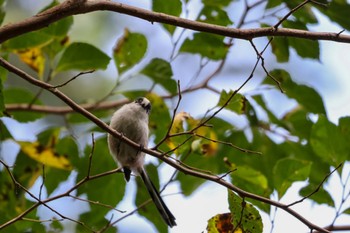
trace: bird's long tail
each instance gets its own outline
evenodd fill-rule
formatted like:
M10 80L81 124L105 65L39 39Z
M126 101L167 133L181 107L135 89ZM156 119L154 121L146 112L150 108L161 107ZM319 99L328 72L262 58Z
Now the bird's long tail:
M143 167L140 171L140 175L142 179L146 186L149 193L159 212L166 223L171 227L176 226L175 218L166 205L162 199L159 193L150 179L146 171L145 171Z

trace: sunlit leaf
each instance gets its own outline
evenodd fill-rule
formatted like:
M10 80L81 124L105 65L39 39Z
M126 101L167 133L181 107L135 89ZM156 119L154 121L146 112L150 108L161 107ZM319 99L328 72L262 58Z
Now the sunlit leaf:
M195 33L192 39L187 38L182 45L180 49L180 52L184 52L189 53L198 54L204 57L206 57L213 60L218 60L222 59L226 56L229 47L223 42L224 37L222 36L215 35L206 33Z
M132 33L126 28L122 37L118 41L113 51L113 56L119 73L122 73L131 68L139 62L144 56L146 52L147 48L147 38L143 34L137 33Z
M77 42L69 45L63 53L62 57L59 61L55 71L57 72L61 71L74 70L80 70L85 71L83 70L102 69L106 69L108 64L110 60L110 57L100 50L92 45L85 43Z
M140 72L152 79L155 83L160 85L165 88L165 89L171 93L176 93L177 91L177 86L176 81L172 79L173 73L171 66L167 61L163 60L164 59L155 58Z
M299 160L292 158L286 158L279 160L273 168L274 175L274 183L279 195L279 197L282 197L290 186L296 181L302 181L306 180L309 176L312 162L310 161L303 160Z
M263 225L261 217L258 210L252 205L248 203L243 199L234 193L230 190L228 190L228 196L229 208L231 212L232 220L232 222L234 229L241 228L242 232L259 233L263 232Z
M240 187L245 190L253 192L259 195L266 195L268 188L268 181L266 177L260 172L248 166L237 166L233 164L231 164L231 170L235 170L231 173L232 181L233 183L239 187Z

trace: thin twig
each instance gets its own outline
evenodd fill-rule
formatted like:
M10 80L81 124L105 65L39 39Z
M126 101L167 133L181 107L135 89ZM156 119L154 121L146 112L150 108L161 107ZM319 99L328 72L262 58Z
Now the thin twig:
M342 163L341 162L338 166L325 176L321 182L314 191L309 194L301 199L292 203L287 205L289 207L290 207L296 204L300 203L309 198L313 195L318 192L324 183L328 178L329 177L344 164Z
M291 15L300 9L305 5L311 2L310 0L305 0L305 1L301 3L297 6L289 11L278 23L274 25L275 30L276 29Z
M230 142L223 141L212 139L210 138L199 134L193 133L193 135L204 139L212 142L221 144L229 146L238 150L245 153L250 153L255 154L262 155L262 153L258 151L254 151L242 148L237 146Z
M61 84L53 86L54 88L58 88L62 87L66 85L80 76L87 74L89 74L95 72L95 70L91 70L87 71L81 72L71 78L65 82Z
M284 93L284 90L282 88L280 81L279 81L268 72L265 66L265 60L263 56L262 56L264 52L270 44L273 39L272 37L265 46L261 53L260 53L251 39L250 43L252 46L257 55L259 61L260 58L261 62L261 65L266 75L272 79L277 85L281 92L282 93Z
M97 205L108 208L108 209L116 211L120 213L125 213L126 211L119 210L114 207L110 205L105 204L98 201L93 201L88 199L84 199L77 196L74 196L70 194L67 195L67 196L80 201L85 202L92 204Z
M39 192L39 200L41 200L42 191L45 183L46 174L45 173L45 164L42 164L42 184L40 185Z
M157 150L158 147L167 140L170 134L170 132L173 126L177 111L179 107L182 97L181 93L180 80L177 81L178 93L178 100L176 105L173 111L173 114L170 125L169 126L167 132L162 140L160 140L157 144L153 149L153 150Z

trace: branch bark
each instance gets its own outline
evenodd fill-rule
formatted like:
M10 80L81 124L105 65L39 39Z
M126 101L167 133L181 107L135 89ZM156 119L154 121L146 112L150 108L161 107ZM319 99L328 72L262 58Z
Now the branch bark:
M152 23L156 22L163 23L197 31L206 32L244 40L251 40L254 38L270 36L284 36L314 40L326 40L346 43L350 43L350 35L345 35L338 32L312 32L304 30L285 28L277 28L273 27L250 29L240 29L232 28L199 22L147 10L140 8L106 0L81 0L77 1L67 0L66 1L41 13L20 22L6 25L0 28L0 43L2 43L9 39L23 34L28 32L37 30L46 27L52 23L69 16L87 13L97 11L110 11L128 15L146 20Z

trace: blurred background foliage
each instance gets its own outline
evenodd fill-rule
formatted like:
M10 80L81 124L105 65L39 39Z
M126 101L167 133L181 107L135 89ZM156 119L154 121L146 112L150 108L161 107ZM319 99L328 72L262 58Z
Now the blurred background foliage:
M106 122L118 106L139 96L146 96L152 102L150 147L154 146L195 169L221 175L233 170L227 178L240 188L264 197L280 200L295 181L307 181L307 185L300 190L300 196L306 196L320 188L310 199L319 204L325 204L338 210L338 214L350 214L350 208L336 206L334 199L322 182L331 170L350 159L350 117L342 116L337 123L329 118L324 98L313 84L331 82L331 75L325 78L309 75L308 66L310 60L321 63L321 51L320 41L286 37L253 39L253 44L259 52L272 40L263 56L272 57L262 66L251 43L216 35L191 31L165 24L151 24L132 17L106 12L95 12L88 14L68 17L41 29L8 40L1 45L1 56L36 78L54 85L79 104L95 106L90 111ZM89 167L89 156L93 154L90 175L96 175L116 168L106 146L106 134L80 114L65 109L63 103L49 93L27 83L2 68L0 74L0 158L12 167L8 170L1 166L0 215L2 225L38 202L13 183L8 172L28 190L33 190L36 183L43 183L39 190L48 197L74 173L76 183L86 177ZM246 1L227 0L218 2L209 0L195 1L176 0L166 1L128 2L155 11L218 25L242 28L274 26L286 14L302 2L298 0L288 1L277 0L248 1L248 7L244 7ZM124 197L125 185L121 174L115 174L86 182L71 195L89 200L89 208L78 216L77 232L102 229L111 220L105 217L112 209L95 203L115 207ZM350 4L346 1L321 1L308 3L282 22L281 27L308 30L319 23L320 14L344 30L350 30L348 15ZM16 22L56 5L58 1L25 2L1 0L1 24ZM8 232L25 232L60 231L64 228L60 221L52 220L46 225L30 222L39 219L36 208L24 217L32 221L19 220L4 229ZM171 170L167 185L178 185L178 189L184 197L192 194L206 181ZM255 200L247 200L254 205L246 208L254 217L256 232L261 232L261 218L255 207L270 215L271 206ZM139 210L161 232L168 230L151 209L152 205ZM229 193L230 210L236 219L232 223L248 227L237 221L237 212L232 212L239 197ZM153 159L147 168L154 180L158 177L159 161ZM137 186L136 206L140 205L149 198L142 187ZM175 116L173 111L177 103L179 90L183 97ZM292 61L294 56L306 63L296 66ZM212 116L205 127L195 128L204 120ZM235 92L249 77L253 78L239 92ZM350 177L340 167L336 172L342 177ZM92 146L91 133L96 141ZM106 103L111 107L101 108Z

